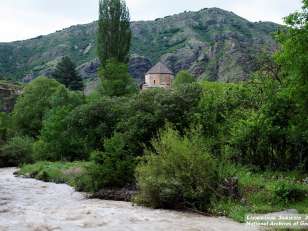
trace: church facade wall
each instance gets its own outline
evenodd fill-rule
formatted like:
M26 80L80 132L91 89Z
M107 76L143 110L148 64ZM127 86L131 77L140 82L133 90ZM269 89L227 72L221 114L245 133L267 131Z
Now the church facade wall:
M174 80L174 76L171 74L147 74L145 77L145 82L148 84L154 84L160 87L161 83L167 83L168 88L171 89L173 85ZM165 84L164 86L161 87L165 87Z

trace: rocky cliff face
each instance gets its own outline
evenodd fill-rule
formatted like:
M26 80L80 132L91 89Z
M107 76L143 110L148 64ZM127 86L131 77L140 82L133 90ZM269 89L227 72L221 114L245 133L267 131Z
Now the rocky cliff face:
M229 39L220 41L210 46L206 47L202 53L194 63L190 67L188 71L192 73L200 80L216 81L225 82L244 81L250 78L250 72L254 72L258 69L256 65L254 65L255 61L255 54L259 52L259 48L251 43L243 42L233 39Z
M250 22L231 12L216 8L205 8L197 12L185 12L152 21L140 21L131 23L132 37L131 53L133 53L129 66L129 71L132 77L138 82L143 82L144 74L155 64L160 61L176 74L182 69L191 72L200 80L221 81L228 82L248 79L250 71L255 71L254 60L254 55L260 48L264 49L274 43L269 33L276 30L279 25L269 22ZM0 73L5 76L28 82L40 75L50 77L60 59L65 55L69 56L78 67L77 69L86 83L93 82L97 75L98 61L96 53L96 35L97 21L83 25L78 25L44 36L40 36L27 40L8 43L0 43Z
M145 74L152 66L151 61L145 57L140 56L135 54L132 54L129 63L129 72L132 78L138 83L143 81L144 79ZM98 69L100 63L98 58L95 58L95 59L91 61L81 65L75 69L78 70L82 77L82 79L93 79L97 77Z
M81 75L82 79L96 78L97 76L99 63L99 59L97 58L95 58L95 59L91 61L81 65L76 68L76 69Z
M144 81L145 77L145 73L151 69L152 65L151 61L148 58L134 54L132 54L129 63L129 72L131 76L137 83L141 83ZM87 63L83 64L76 68L76 70L78 70L81 75L83 79L87 80L86 88L84 93L88 94L90 93L92 89L100 83L100 81L97 76L99 63L99 59L97 58Z
M148 58L134 54L134 55L131 56L129 63L129 72L132 78L134 78L137 83L140 83L144 81L145 79L145 73L149 71L152 67L152 63L151 62Z

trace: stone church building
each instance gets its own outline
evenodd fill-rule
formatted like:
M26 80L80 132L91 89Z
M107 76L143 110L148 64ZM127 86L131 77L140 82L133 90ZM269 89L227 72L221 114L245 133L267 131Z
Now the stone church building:
M153 67L145 74L145 82L140 85L140 89L141 91L145 90L149 87L162 87L166 89L167 90L172 90L174 79L174 74L166 67L160 62Z

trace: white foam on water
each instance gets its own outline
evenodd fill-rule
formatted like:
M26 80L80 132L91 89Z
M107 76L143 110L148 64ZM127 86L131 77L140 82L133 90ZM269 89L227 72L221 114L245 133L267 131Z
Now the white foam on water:
M249 227L244 224L237 223L227 218L218 218L204 217L194 213L165 210L160 209L154 210L138 206L132 206L132 203L126 202L110 201L94 199L85 199L84 194L77 192L70 186L62 184L47 183L33 179L16 178L13 173L17 168L0 168L0 231L56 231L103 230L114 231L121 230L134 230L138 231L151 230L166 230L170 231L177 230L197 230L216 231L221 230L225 231L230 230L258 230L257 227Z

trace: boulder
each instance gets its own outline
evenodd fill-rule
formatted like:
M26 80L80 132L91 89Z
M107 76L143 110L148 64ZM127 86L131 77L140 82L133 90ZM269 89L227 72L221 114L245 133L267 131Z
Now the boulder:
M27 174L22 175L22 178L30 178L30 173L25 173Z

